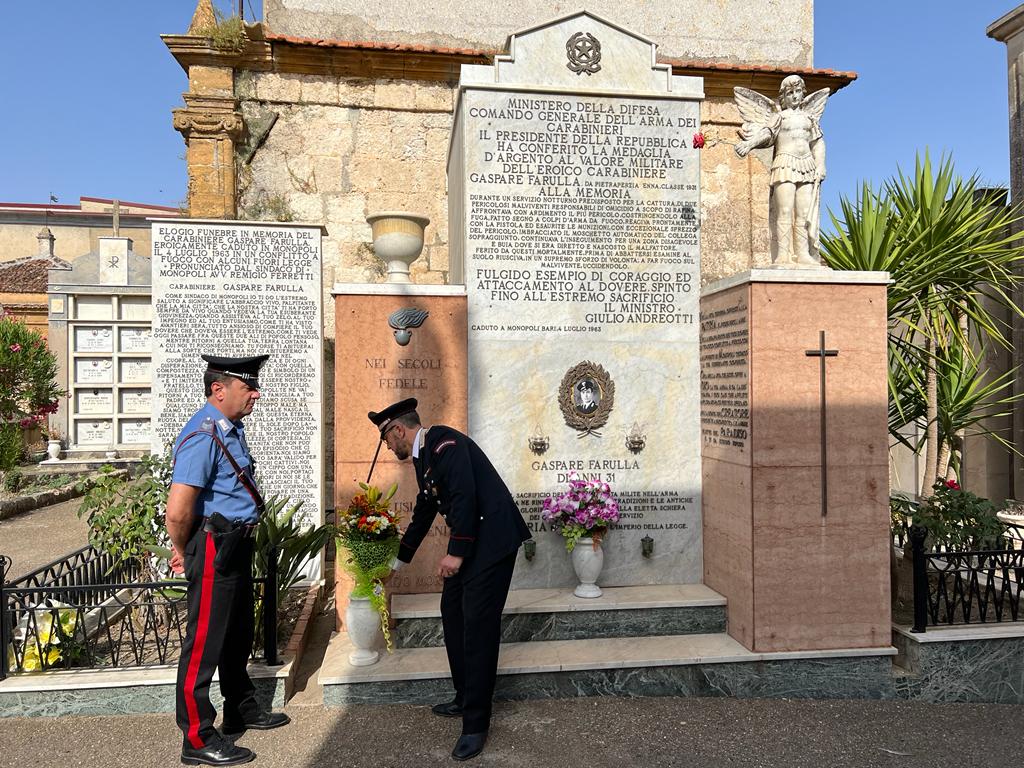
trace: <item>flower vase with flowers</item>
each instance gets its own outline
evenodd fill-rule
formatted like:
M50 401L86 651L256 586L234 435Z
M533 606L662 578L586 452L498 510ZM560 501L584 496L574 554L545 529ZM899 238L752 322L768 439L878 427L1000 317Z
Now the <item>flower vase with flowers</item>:
M542 504L542 519L565 538L566 550L572 554L573 565L580 582L574 593L580 597L599 597L602 593L596 582L603 564L603 554L601 542L609 527L619 521L619 504L608 483L597 480L583 480L576 472L569 474L569 490L547 497Z
M353 578L355 583L351 595L352 601L368 601L377 614L380 628L383 633L388 651L392 650L386 590L382 581L391 572L391 564L398 551L400 531L398 516L388 508L397 488L396 483L385 493L376 487L360 483L363 492L356 495L347 508L339 513L336 525L338 549L346 551L347 557L341 564ZM373 651L373 661L363 661L370 664L377 659Z

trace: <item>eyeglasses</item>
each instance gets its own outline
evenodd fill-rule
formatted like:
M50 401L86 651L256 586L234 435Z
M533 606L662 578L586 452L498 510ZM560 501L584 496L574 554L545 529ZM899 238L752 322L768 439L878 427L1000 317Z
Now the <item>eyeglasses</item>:
M381 435L381 440L386 442L389 434L392 430L400 425L396 423L391 425L387 428L385 430Z

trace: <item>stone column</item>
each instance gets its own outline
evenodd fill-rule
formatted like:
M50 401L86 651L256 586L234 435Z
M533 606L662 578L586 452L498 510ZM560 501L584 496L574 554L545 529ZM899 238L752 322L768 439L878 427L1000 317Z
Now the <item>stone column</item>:
M235 144L244 132L244 122L233 92L233 69L229 67L194 65L189 68L190 91L183 95L186 107L173 110L173 127L183 134L187 148L188 192L189 215L195 218L236 218L236 178L234 160Z
M1010 195L1012 204L1019 205L1024 199L1024 7L1024 6L1020 5L991 24L986 31L988 36L1007 45L1008 104L1010 149ZM1012 317L1012 357L1010 364L1018 369L1013 394L1024 394L1024 321L1015 313ZM1012 442L1019 451L1024 447L1024 403L1018 402L1014 405L1012 420ZM1020 499L1024 492L1024 458L1014 453L1012 474L1009 492L1015 498ZM1013 296L1015 303L1020 307L1024 301L1024 291L1016 289Z

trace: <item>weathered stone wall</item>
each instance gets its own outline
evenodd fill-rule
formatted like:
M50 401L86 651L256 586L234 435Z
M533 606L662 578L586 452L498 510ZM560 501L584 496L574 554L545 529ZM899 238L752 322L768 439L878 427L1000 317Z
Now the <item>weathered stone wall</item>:
M514 3L496 3L491 0L452 0L442 3L431 0L407 0L401 3L367 3L363 0L264 0L264 18L273 32L309 38L400 43L488 50L502 49L508 34L583 9L659 42L659 55L675 58L810 67L813 59L813 0L722 0L697 4L666 0L646 0L624 4L618 0L518 0Z

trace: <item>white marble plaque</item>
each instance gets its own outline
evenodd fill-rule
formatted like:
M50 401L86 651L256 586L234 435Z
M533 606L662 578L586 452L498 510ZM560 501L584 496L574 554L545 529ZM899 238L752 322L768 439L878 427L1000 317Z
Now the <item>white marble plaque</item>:
M120 437L119 443L129 445L149 444L152 439L150 420L146 419L133 420L123 419L119 421Z
M108 420L93 420L84 421L80 420L76 422L76 443L83 445L102 445L107 446L112 444L112 423Z
M324 465L322 387L323 342L321 232L318 226L262 224L226 221L165 220L153 222L153 300L155 315L153 331L153 449L175 438L186 421L204 402L201 374L205 367L199 356L204 353L228 356L272 355L260 373L261 395L252 415L246 418L246 432L267 496L278 495L304 501L303 514L317 524L323 520Z
M108 327L74 327L74 348L76 352L113 352L112 328Z
M120 367L120 383L148 383L150 379L151 364L149 359L122 359L119 361Z
M143 352L147 353L151 351L152 331L148 328L129 328L119 328L119 351L123 353L138 353Z
M79 295L74 298L75 306L75 315L76 319L88 320L111 320L113 317L113 311L110 296L105 295L99 296Z
M142 413L149 414L151 409L151 393L149 389L141 389L137 390L127 389L122 389L120 392L120 409L122 413L138 414Z
M129 321L149 321L152 317L152 309L151 298L148 296L121 296L119 300L119 319Z
M113 383L113 363L111 359L83 358L75 360L75 383L81 384L94 383Z
M114 401L112 389L98 389L86 390L78 389L75 394L75 414L99 414L108 415L114 412Z
M515 584L521 588L572 585L572 566L560 536L546 530L540 519L540 501L550 493L565 490L570 472L609 482L620 498L623 519L606 539L602 585L700 582L702 578L699 392L699 151L701 80L675 77L656 64L652 44L585 15L514 37L510 54L497 60L496 67L464 67L449 172L454 265L463 265L469 305L470 430L500 470L539 540L536 559L516 567ZM600 42L602 68L566 78L566 42L579 32ZM647 534L655 540L654 557L643 558L640 541ZM541 454L530 450L530 437L545 437L549 447ZM643 436L642 446L626 447L630 431Z

